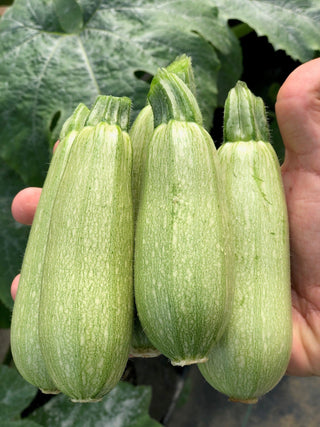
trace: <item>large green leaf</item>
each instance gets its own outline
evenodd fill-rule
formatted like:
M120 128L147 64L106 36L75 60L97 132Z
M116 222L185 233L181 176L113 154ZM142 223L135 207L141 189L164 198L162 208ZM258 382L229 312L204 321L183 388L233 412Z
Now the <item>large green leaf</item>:
M267 36L269 41L276 50L281 49L283 50L294 59L302 62L306 62L314 57L316 51L320 51L320 4L319 0L215 0L215 4L221 8L221 12L226 19L237 19L246 23L255 30L258 35L263 36Z
M20 271L21 265L29 231L29 227L21 225L14 220L11 214L11 203L16 193L23 188L23 183L20 177L6 166L0 159L0 299L8 308L12 307L13 303L10 292L10 286L13 279Z
M2 421L1 423L1 427L41 427L41 425L33 421L26 419L22 419L24 420L8 421Z
M19 418L21 413L31 402L36 395L37 389L28 383L19 375L17 371L4 365L0 365L0 425L3 426L5 422L15 421L13 419Z
M224 88L232 86L241 73L241 51L237 40L210 0L135 0L79 0L76 23L68 22L68 14L58 13L56 8L61 1L45 0L16 0L0 21L0 156L15 170L19 173L28 185L41 185L50 154L50 145L57 136L61 124L80 101L90 106L98 93L132 97L135 114L145 103L148 85L144 80L138 78L142 72L153 75L158 67L167 65L179 54L186 53L193 59L199 102L208 128L211 124L213 113L218 101L217 79L220 71L219 83ZM74 1L69 0L65 9L74 7ZM79 16L79 9L82 13L82 20Z
M30 419L46 426L63 426L93 427L97 426L120 427L160 427L161 425L150 417L148 413L151 397L151 391L149 387L141 386L136 387L124 382L120 382L101 402L89 403L72 403L65 395L59 395L53 398L46 404L31 415Z
M44 405L22 420L20 418L21 413L28 407L36 395L37 389L25 381L15 369L0 364L0 426L18 426L33 427L37 425L48 426L80 426L93 427L100 425L111 427L161 427L159 423L150 417L148 412L151 399L151 388L144 386L134 386L125 382L120 382L101 402L89 403L73 403L64 395L55 396Z

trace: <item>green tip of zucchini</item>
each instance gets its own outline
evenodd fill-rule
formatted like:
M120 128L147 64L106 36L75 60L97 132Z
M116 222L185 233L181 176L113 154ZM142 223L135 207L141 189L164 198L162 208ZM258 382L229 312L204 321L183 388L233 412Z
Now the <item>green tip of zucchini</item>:
M95 101L91 109L86 121L86 126L94 126L104 119L105 114L107 107L108 100L108 96L106 95L99 95L95 100Z
M168 72L176 74L182 81L184 81L194 95L196 94L196 88L193 70L192 65L191 57L184 54L179 56L170 64L166 68Z
M94 104L87 118L86 123L87 126L93 126L97 125L100 121L106 121L108 124L117 125L124 131L128 131L129 124L130 120L131 104L131 99L127 97L117 97L109 95L99 95L96 99Z
M238 81L234 88L230 90L225 103L224 116L224 142L253 141L261 141L268 142L270 138L264 102L260 97L257 97L252 93L244 82Z
M185 82L174 73L169 72L165 69L160 69L152 80L148 96L148 100L153 110L155 127L173 120L192 122L202 125L202 115L196 99L195 97Z
M80 103L76 108L70 117L65 121L63 125L59 136L60 140L64 139L69 132L73 131L77 131L81 130L84 126L85 124L90 111L86 106L85 104L81 103Z
M131 108L131 99L127 97L119 97L109 96L108 101L107 108L105 114L105 119L108 124L118 125L122 131L127 132L129 128Z

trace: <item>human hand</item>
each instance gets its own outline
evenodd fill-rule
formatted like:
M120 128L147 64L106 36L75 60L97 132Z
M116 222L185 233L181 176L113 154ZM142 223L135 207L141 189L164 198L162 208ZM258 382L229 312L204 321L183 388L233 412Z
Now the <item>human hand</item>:
M276 106L276 114L280 130L285 147L285 158L282 168L282 174L288 209L290 229L291 271L293 318L293 344L291 358L288 369L288 374L300 376L320 375L320 57L300 66L289 76L279 91Z
M32 224L35 213L40 197L42 188L36 187L29 187L20 191L14 198L12 202L11 209L12 215L15 220L25 225L30 225ZM16 295L20 276L19 273L14 279L11 285L11 295L14 301ZM57 140L53 147L53 153L54 153L60 140Z
M16 195L12 202L11 208L12 216L16 221L26 225L31 225L41 193L42 188L34 187L30 187L22 190ZM20 275L19 273L14 279L11 286L11 295L14 300L16 295Z

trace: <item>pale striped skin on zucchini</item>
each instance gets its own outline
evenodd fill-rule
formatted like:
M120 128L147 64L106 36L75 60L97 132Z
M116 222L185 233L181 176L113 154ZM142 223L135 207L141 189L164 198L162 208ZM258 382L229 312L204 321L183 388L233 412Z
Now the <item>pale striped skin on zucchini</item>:
M92 126L86 126L78 135L72 147L67 166L53 206L42 282L39 317L40 344L48 371L57 387L74 401L98 401L118 383L125 368L129 353L132 332L133 314L133 282L132 278L133 240L133 217L131 187L132 150L129 135L115 123L128 124L130 102L125 98L119 109L120 99L112 98L107 110L106 119Z
M132 191L133 211L134 225L135 227L137 215L140 197L142 176L143 174L146 158L146 147L151 140L154 129L153 120L153 115L151 106L147 105L140 111L131 128L129 133L132 144L133 161L132 162ZM147 337L140 323L135 306L132 337L130 353L130 357L156 357L161 353L155 348Z
M136 228L135 249L135 295L139 318L148 337L155 346L176 365L183 365L206 361L211 346L221 334L226 322L226 315L229 302L229 292L225 256L225 240L218 180L219 173L215 147L211 138L201 125L202 116L192 93L178 76L161 69L152 83L149 96L149 100L153 110L156 128L148 148L147 159L143 180Z
M129 133L132 144L133 152L132 175L132 189L134 216L134 224L136 221L140 199L141 187L143 174L145 169L147 150L148 145L151 141L154 130L154 123L152 107L148 103L140 112L136 118L131 128ZM132 342L130 354L135 357L155 357L161 353L155 348L147 337L140 323L137 313L135 313L134 322ZM170 72L174 73L185 82L192 92L195 93L195 84L192 66L191 62L191 58L186 55L181 55L174 60L166 69Z
M292 336L290 282L289 239L287 211L278 158L269 140L269 135L263 101L252 94L244 83L240 82L230 91L225 107L225 142L218 150L222 171L222 181L228 207L228 217L234 254L230 268L234 269L235 278L234 299L230 321L224 334L219 342L211 349L208 362L199 366L201 373L212 386L234 400L250 403L255 402L277 384L285 373L290 357Z
M18 290L14 305L11 327L11 350L16 367L24 378L29 382L47 393L58 393L57 388L47 371L40 349L38 329L38 319L41 283L43 271L43 266L53 205L60 182L66 166L71 147L77 134L83 127L90 111L85 105L80 104L69 119L65 123L60 134L60 142L53 156L42 191L29 236L22 267Z
M134 221L136 222L137 213L139 205L141 186L142 178L145 166L146 160L147 147L150 142L151 141L154 129L154 123L152 107L149 103L140 111L133 124L131 127L129 134L132 142L133 153L132 176L132 188L134 212ZM181 55L174 60L166 69L171 73L176 74L180 79L184 81L194 95L196 90L191 61L191 58L185 55Z
M140 197L141 183L146 160L147 145L151 141L154 127L153 115L151 105L146 105L139 113L134 122L129 132L130 137L132 144L133 157L132 168L132 192L134 215L134 224L136 221Z

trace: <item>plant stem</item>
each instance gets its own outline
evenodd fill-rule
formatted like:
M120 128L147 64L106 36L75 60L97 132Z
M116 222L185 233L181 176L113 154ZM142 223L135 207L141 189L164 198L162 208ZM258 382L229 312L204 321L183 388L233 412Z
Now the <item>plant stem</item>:
M240 39L245 36L249 34L254 31L248 24L244 23L240 23L232 27L231 28L237 38Z

